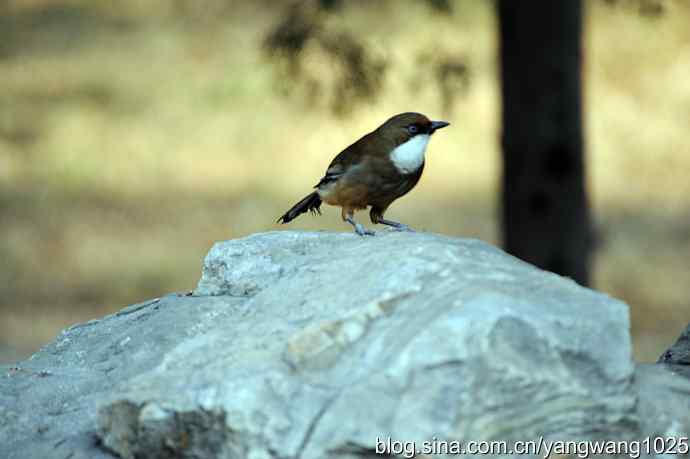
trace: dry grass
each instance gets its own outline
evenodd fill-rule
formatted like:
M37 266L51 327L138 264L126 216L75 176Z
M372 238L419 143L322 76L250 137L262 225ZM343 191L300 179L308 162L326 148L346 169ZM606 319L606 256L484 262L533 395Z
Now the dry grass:
M0 65L0 218L4 236L0 242L0 346L9 346L16 355L26 355L69 324L93 318L139 300L195 286L204 254L213 242L272 229L276 217L309 189L338 150L391 114L411 109L450 119L454 124L431 144L425 177L414 193L394 205L389 214L422 229L497 242L496 195L499 168L495 22L487 1L463 2L452 17L438 16L416 1L394 9L391 2L380 2L378 12L356 3L335 20L342 27L365 34L372 48L391 62L385 91L374 104L357 108L352 117L337 119L320 105L306 107L301 92L287 98L278 96L272 68L258 51L261 39L280 11L238 1L232 10L187 10L187 20L178 20L172 2L122 2L127 7L87 7L89 1L66 1L60 10L45 7L57 2L15 1L14 36L19 41ZM671 3L669 13L655 20L590 1L588 10L586 88L591 199L605 239L597 258L596 287L631 304L636 357L646 361L656 359L690 320L690 181L687 176L690 165L690 28L690 12L681 2ZM472 85L450 113L443 113L438 92L414 57L424 49L440 49L464 56L472 69ZM333 209L320 218L302 217L291 228L346 230ZM306 57L316 67L323 65L317 52ZM55 11L40 17L40 26L30 20L41 11Z

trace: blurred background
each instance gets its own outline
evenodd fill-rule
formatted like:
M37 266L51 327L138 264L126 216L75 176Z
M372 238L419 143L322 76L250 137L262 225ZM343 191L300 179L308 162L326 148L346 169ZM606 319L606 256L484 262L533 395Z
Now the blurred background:
M497 21L493 2L482 0L324 0L296 5L272 0L121 0L115 3L86 0L0 0L0 363L26 357L65 327L116 311L125 305L196 286L203 258L213 242L276 229L275 219L311 189L335 154L393 114L413 110L453 123L430 144L424 176L415 191L393 205L387 215L423 230L499 243L500 131L500 94L497 53ZM690 321L690 3L684 0L586 0L584 16L584 106L587 182L597 240L591 286L627 302L631 307L635 355L640 361L655 361ZM304 216L283 229L350 231L334 208L325 208L322 217Z

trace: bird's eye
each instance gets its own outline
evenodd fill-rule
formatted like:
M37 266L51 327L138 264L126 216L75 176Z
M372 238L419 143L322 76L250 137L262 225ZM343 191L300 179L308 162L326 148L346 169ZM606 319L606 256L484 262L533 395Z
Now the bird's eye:
M409 125L408 128L407 127L409 133L413 135L418 133L418 128L416 125L412 124L413 125Z

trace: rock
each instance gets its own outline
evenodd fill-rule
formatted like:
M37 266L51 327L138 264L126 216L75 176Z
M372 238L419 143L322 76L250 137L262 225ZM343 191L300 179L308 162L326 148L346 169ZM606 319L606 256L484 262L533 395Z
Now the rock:
M676 342L675 344L661 355L658 361L660 363L684 365L690 365L690 325L688 325Z
M643 436L670 438L677 439L683 437L687 439L690 435L690 372L690 368L686 366L650 364L638 365L634 379L636 391L639 395L638 410Z
M421 233L380 232L376 237L361 238L353 234L274 232L216 244L205 259L202 278L193 296L172 295L130 307L105 318L69 328L31 358L12 367L4 367L0 390L0 457L35 458L171 457L208 458L375 458L376 440L424 441L435 438L472 440L579 439L629 439L641 434L630 342L627 305L520 261L483 242Z

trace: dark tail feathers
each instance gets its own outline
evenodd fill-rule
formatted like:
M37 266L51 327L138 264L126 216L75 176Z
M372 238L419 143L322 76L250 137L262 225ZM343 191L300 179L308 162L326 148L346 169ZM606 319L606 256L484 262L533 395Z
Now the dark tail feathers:
M309 211L315 214L321 214L320 208L322 201L317 192L313 192L301 200L291 208L276 221L279 223L285 224L291 221L303 213Z

